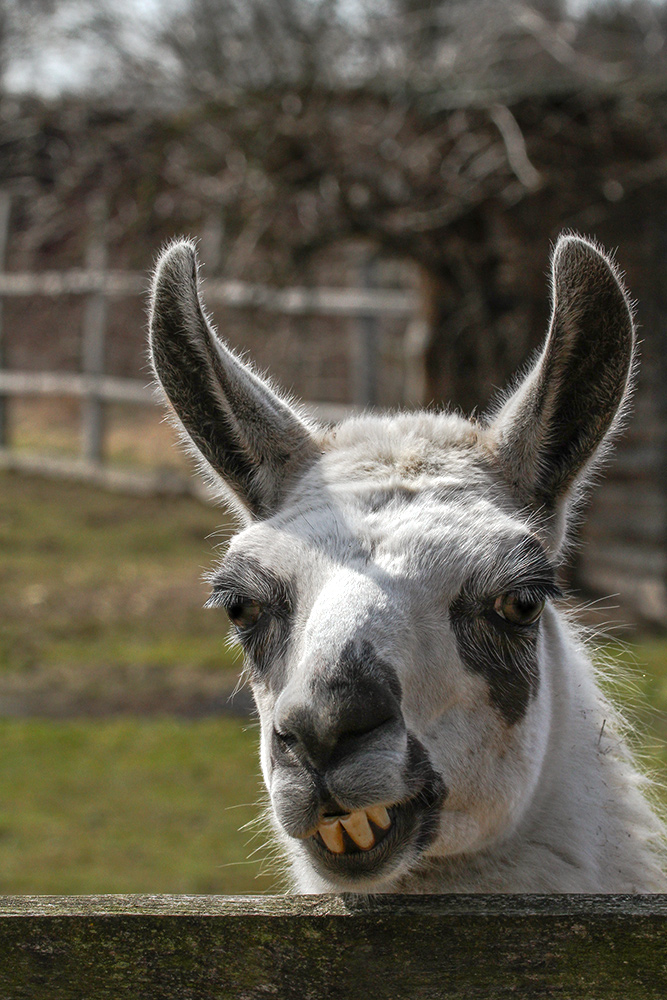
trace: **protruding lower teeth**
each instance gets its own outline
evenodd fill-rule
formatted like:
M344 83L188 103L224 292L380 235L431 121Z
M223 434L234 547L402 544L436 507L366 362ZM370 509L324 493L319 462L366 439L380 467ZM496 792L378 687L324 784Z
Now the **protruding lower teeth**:
M387 809L383 806L374 806L368 808L365 810L368 817L373 823L381 829L384 830L388 829L391 825L391 821Z
M364 850L370 849L375 844L375 837L372 831L365 811L360 810L349 814L346 818L341 818L341 824L357 846Z
M376 843L375 835L370 825L369 820L380 829L387 830L392 825L387 809L382 806L374 806L363 810L358 810L342 816L333 816L323 820L317 829L326 847L333 853L339 854L345 852L345 843L343 835L343 828L357 846L363 851L370 850Z
M345 849L342 829L338 818L323 821L319 826L318 831L327 848L334 853L343 853Z

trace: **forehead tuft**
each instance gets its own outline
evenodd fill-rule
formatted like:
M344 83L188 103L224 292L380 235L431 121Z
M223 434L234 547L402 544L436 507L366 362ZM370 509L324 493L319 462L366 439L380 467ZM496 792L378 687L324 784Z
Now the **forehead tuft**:
M488 467L488 453L483 446L483 430L456 414L444 413L440 414L418 413L380 417L370 416L355 418L346 422L327 434L323 443L323 454L317 470L327 484L332 487L364 483L374 488L414 491L443 479L455 482L459 479L470 484Z

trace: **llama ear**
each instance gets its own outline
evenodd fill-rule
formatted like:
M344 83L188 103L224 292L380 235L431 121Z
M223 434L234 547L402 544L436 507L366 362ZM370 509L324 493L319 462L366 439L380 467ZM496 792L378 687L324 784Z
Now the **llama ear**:
M550 521L554 542L559 543L563 530L563 517L571 492L604 449L600 447L616 423L628 393L634 350L634 326L630 300L612 263L593 244L575 235L560 236L552 258L553 313L546 343L537 363L496 415L490 427L494 447L504 473L522 498Z
M193 242L181 241L168 246L157 265L153 284L150 315L150 352L154 371L191 444L231 491L243 513L259 518L270 516L280 505L290 485L317 454L317 447L306 424L287 402L283 400L250 367L239 360L216 336L208 323L199 298L197 259Z

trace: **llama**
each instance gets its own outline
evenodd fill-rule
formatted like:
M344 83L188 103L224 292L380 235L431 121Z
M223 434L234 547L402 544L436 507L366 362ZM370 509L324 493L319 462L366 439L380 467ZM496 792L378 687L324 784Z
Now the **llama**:
M332 428L318 426L216 338L200 304L196 250L189 240L170 244L158 262L152 294L150 332L153 368L181 428L209 478L218 484L244 524L212 576L211 607L225 610L243 650L261 725L261 764L276 832L285 846L296 891L378 893L509 892L664 892L664 833L600 689L585 646L559 606L558 571L574 506L623 417L633 366L634 330L631 306L615 267L596 244L573 234L560 237L552 258L553 316L541 355L489 416L471 421L451 411L361 415Z

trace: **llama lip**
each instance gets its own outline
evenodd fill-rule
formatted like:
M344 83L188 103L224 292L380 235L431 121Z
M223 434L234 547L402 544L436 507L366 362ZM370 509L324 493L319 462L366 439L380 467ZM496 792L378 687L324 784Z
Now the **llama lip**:
M346 827L349 818L357 813L326 817L316 833L304 842L316 863L325 869L329 875L337 875L345 879L374 874L391 860L412 845L421 852L430 840L436 827L436 816L447 792L438 783L423 789L420 794L405 802L386 807L376 818L389 821L384 829L374 821L372 807L362 811L370 820L369 824L373 842L367 847L360 846ZM325 837L321 836L324 825Z

